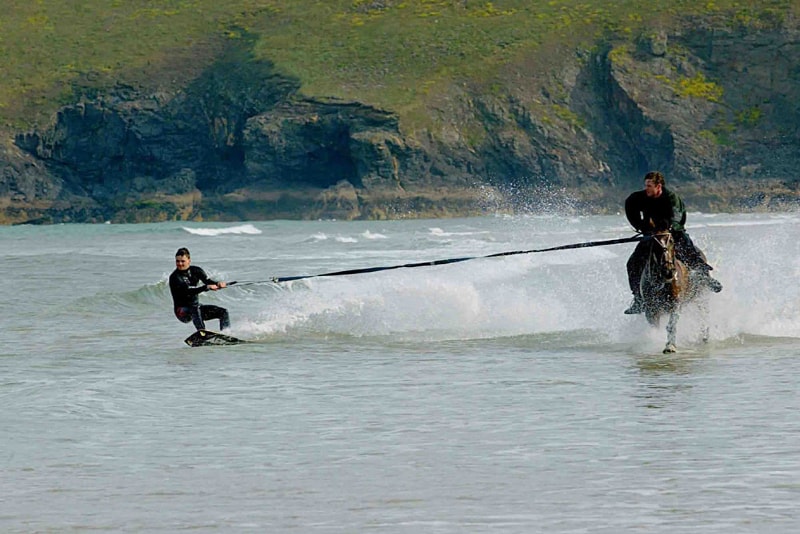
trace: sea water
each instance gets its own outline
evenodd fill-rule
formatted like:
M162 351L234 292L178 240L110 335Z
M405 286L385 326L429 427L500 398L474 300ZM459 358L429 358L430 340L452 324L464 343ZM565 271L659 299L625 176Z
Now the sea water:
M709 299L709 315L686 309L679 324L678 354L664 355L665 329L651 329L642 317L622 314L630 301L625 268L633 243L484 259L480 256L632 236L623 217L500 216L445 220L117 224L0 227L0 279L4 284L0 347L0 532L146 532L629 533L794 533L800 531L800 289L800 214L718 215L692 213L689 230L726 288ZM232 334L254 342L232 347L189 348L182 341L193 328L174 319L167 282L177 248L184 246L212 278L242 283L200 296L203 302L228 307L233 323ZM462 257L478 258L448 265L270 283L273 276L298 276ZM710 327L710 342L702 343L702 322Z

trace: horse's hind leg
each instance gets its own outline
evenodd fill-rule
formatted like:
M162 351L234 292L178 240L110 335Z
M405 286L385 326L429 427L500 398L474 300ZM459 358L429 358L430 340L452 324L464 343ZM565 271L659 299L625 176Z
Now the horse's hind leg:
M674 311L670 313L669 320L667 326L667 343L663 351L664 354L673 353L677 352L676 343L676 336L677 326L679 315L678 311Z

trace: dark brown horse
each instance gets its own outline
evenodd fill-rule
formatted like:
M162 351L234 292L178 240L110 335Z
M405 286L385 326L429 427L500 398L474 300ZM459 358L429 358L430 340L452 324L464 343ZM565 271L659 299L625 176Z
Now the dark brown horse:
M670 231L662 231L645 238L650 241L648 257L641 279L640 288L646 320L653 326L658 326L663 315L670 315L667 327L667 343L663 353L671 353L676 351L676 338L677 324L682 306L698 297L703 291L702 285L698 282L696 274L691 272L683 262L676 257L674 239ZM704 316L707 312L707 303L701 298L699 303ZM708 327L703 325L703 340L708 340Z

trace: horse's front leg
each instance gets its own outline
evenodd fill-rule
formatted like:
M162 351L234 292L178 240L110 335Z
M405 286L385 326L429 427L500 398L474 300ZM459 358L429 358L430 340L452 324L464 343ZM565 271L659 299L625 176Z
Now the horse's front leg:
M699 306L701 314L702 327L701 334L703 343L708 343L710 337L709 314L710 316L709 303L707 296L701 295L699 302Z
M677 326L679 315L678 311L674 309L670 314L669 320L667 326L667 343L663 351L664 354L673 353L677 352L676 343L676 336Z

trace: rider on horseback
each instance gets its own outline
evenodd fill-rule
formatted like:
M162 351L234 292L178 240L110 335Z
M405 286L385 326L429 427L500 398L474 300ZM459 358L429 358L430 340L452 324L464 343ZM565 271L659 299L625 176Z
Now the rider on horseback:
M713 268L706 263L705 255L694 244L685 230L686 214L684 203L678 195L664 186L664 176L659 172L655 171L647 173L644 179L644 190L634 192L626 199L625 206L626 216L631 225L646 236L658 231L670 230L674 238L677 259L683 261L690 270L698 272L701 277L701 283L713 291L719 293L722 289L721 283L710 276L709 272ZM624 314L637 314L643 312L643 304L640 292L640 282L648 252L647 239L639 242L627 263L627 268L630 288L634 296L634 301Z

